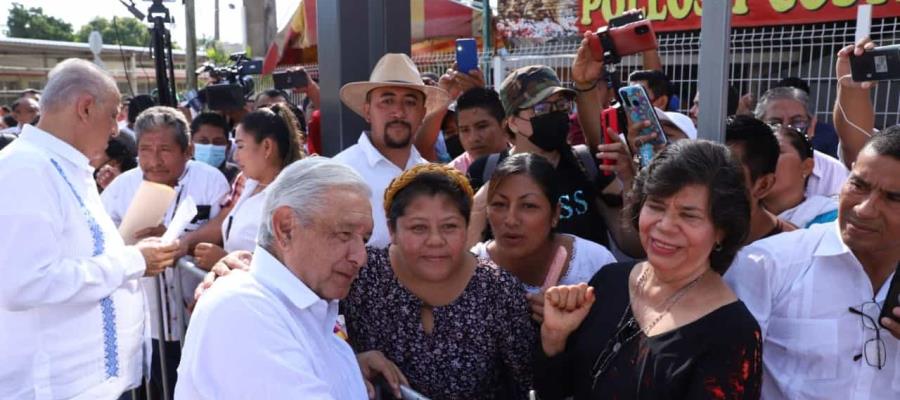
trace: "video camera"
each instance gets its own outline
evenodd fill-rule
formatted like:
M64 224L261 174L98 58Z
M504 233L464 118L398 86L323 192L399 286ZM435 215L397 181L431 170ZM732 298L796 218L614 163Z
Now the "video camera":
M208 74L212 82L198 93L197 100L205 104L212 110L221 111L230 111L243 108L246 100L255 90L255 82L252 75L259 75L262 70L263 61L249 59L244 52L230 54L229 58L234 64L222 67L210 63L206 63L194 72L199 75L204 73ZM196 104L190 104L195 108Z

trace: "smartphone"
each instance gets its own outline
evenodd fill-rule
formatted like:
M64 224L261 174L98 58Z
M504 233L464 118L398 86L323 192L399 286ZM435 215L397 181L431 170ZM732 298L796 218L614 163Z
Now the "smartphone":
M467 73L478 68L477 44L475 38L456 39L456 55L457 71Z
M309 83L308 75L305 70L296 70L292 71L278 71L273 73L272 76L275 88L282 90L291 89L301 87L307 87Z
M645 89L639 85L630 85L619 88L619 93L628 116L632 122L639 121L651 121L650 126L641 129L638 136L645 136L656 132L656 138L640 147L642 166L646 166L653 157L653 146L658 145L664 145L668 142L657 117L655 110L651 103Z
M610 137L607 129L612 129L615 133L620 133L624 124L620 124L621 118L624 117L624 113L623 109L619 103L605 109L601 112L601 140L602 144L608 144L615 143L616 139ZM615 164L615 160L603 159L602 161L602 165L611 165ZM613 174L611 171L603 171L604 176L609 176Z
M850 55L850 62L852 79L857 82L868 81L873 81L896 80L900 79L900 45L892 45L888 46L877 47L869 51L865 51L861 56Z
M881 319L886 317L900 323L900 318L894 316L892 313L893 308L900 306L900 264L898 264L897 269L894 274L881 312L879 318L879 325L884 327L881 323Z
M598 61L604 61L605 51L609 50L619 57L623 57L658 48L658 44L656 36L650 21L646 19L641 19L618 27L610 26L601 28L593 35L589 36L588 42L593 58ZM604 47L608 45L612 45L612 50ZM602 36L607 36L606 41Z

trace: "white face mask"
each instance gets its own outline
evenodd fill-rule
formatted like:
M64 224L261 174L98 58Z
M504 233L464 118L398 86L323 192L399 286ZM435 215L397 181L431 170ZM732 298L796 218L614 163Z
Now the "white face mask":
M222 165L226 158L226 146L222 145L204 144L194 144L194 159L197 161L203 162L218 169Z

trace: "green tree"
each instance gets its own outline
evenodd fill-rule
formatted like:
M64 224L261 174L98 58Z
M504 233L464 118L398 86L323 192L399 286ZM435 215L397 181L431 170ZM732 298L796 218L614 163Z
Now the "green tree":
M7 20L7 30L6 34L11 37L65 41L73 41L73 30L72 25L52 16L45 15L41 7L35 7L27 8L18 3L12 3Z
M120 44L126 46L133 46L144 47L149 45L150 39L150 35L147 27L140 21L134 18L116 18L112 21L102 17L96 17L88 23L80 28L75 35L75 41L82 42L87 42L91 32L96 30L101 34L104 44Z

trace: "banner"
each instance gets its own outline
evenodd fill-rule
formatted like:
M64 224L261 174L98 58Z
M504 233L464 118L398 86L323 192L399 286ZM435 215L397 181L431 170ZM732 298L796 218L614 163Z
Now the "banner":
M699 30L701 25L702 0L500 0L498 10L499 18L497 22L498 30L507 38L515 42L530 41L544 41L554 38L575 36L587 30L593 30L606 25L608 20L628 10L638 8L653 22L656 32ZM732 0L732 27L744 27L817 23L844 20L855 20L857 4L873 4L873 18L900 16L900 0Z

